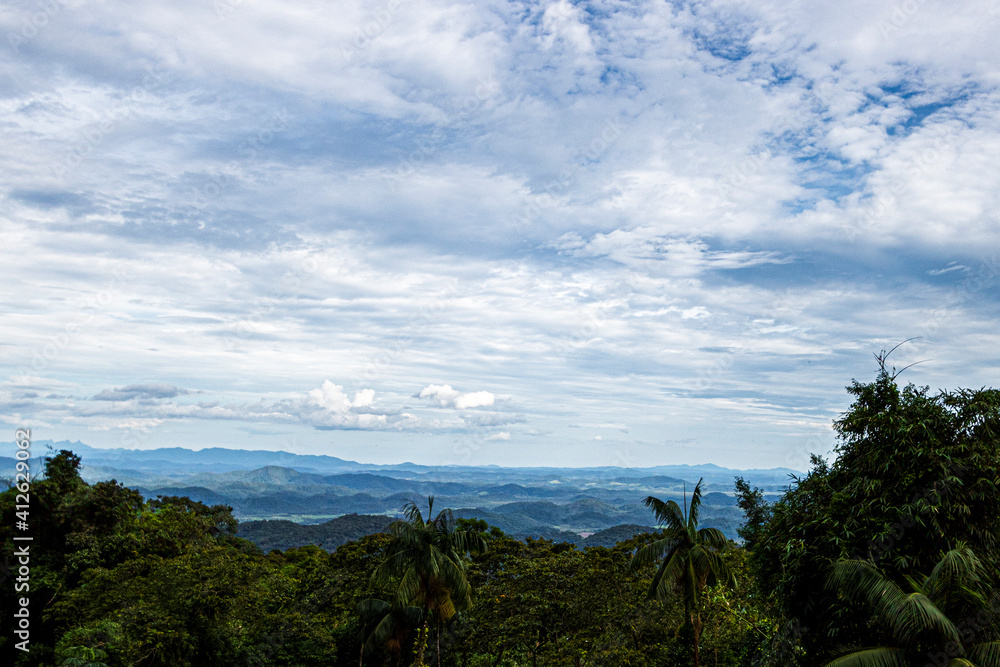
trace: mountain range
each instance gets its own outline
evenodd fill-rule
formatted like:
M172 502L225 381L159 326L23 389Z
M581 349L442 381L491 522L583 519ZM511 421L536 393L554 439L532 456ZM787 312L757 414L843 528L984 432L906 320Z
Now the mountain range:
M479 518L517 537L546 537L585 545L605 542L614 535L621 539L654 527L654 518L642 501L650 495L683 503L699 480L703 480L702 525L718 528L734 540L743 515L733 496L733 480L740 475L772 497L781 492L798 472L790 469L734 470L712 465L665 465L647 468L594 467L581 468L470 466L431 466L408 463L375 466L330 456L217 448L190 450L177 447L148 450L100 449L78 442L33 442L33 453L68 449L82 457L81 476L90 483L112 479L139 490L145 497L184 496L209 504L228 504L241 523L241 534L265 548L285 548L313 542L329 548L371 532L377 532L400 515L405 503L414 501L426 514L427 496L435 496L435 508L452 508L457 518ZM0 469L13 471L14 458L0 456ZM14 443L6 443L0 451L14 453ZM40 469L41 460L35 459L33 469Z

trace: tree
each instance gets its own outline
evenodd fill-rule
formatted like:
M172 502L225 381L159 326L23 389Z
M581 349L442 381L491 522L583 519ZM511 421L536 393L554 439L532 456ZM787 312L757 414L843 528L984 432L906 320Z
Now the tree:
M662 537L638 550L632 560L631 567L638 568L663 559L647 591L647 598L668 599L678 590L682 594L686 617L693 633L692 657L694 667L700 667L699 643L702 627L700 598L706 586L720 581L735 585L734 576L720 554L729 546L725 536L715 528L698 528L698 517L701 501L701 479L692 493L690 504L682 508L673 500L665 502L652 496L647 497L644 502L653 512L659 524L665 526Z
M737 530L739 537L743 540L744 546L748 551L752 551L756 545L764 528L772 516L772 508L764 499L763 491L755 487L751 488L749 484L741 475L735 478L735 489L738 507L744 512L745 521L742 526Z
M941 665L976 667L1000 667L1000 624L995 614L1000 610L1000 599L987 600L983 590L982 565L970 548L962 546L945 553L929 575L920 579L908 578L909 594L887 575L868 561L848 560L839 562L832 571L828 585L848 598L858 600L871 611L874 621L884 633L890 645L853 650L827 663L827 667L864 667Z
M437 629L437 658L440 666L442 627L460 610L468 608L471 603L471 589L466 574L466 554L486 551L486 543L481 534L475 530L458 529L450 509L443 510L432 518L434 496L428 497L428 516L425 520L416 504L409 501L404 507L405 520L397 521L390 525L389 532L393 538L387 549L387 557L373 573L373 582L380 583L398 581L392 606L398 609L414 606L423 609L422 626L418 635L416 665L423 665L429 630L429 622L433 621Z
M61 667L107 667L103 660L107 659L107 653L99 649L94 649L87 647L78 646L72 647L67 651L68 655L61 664Z
M838 434L837 459L831 464L814 455L811 472L797 480L771 508L772 516L757 534L752 555L762 594L770 595L787 630L782 641L786 647L774 662L783 666L795 664L794 653L801 651L802 664L816 665L836 645L872 645L879 640L879 631L868 624L859 603L839 598L824 586L829 564L841 560L872 560L898 585L905 586L907 573L932 571L941 554L960 542L968 545L984 562L988 576L995 577L1000 564L1000 391L992 389L929 392L929 388L897 385L898 371L885 369L885 353L878 358L880 370L872 383L853 382L848 391L854 398L852 405L833 425Z
M359 603L357 610L361 618L362 624L360 636L361 644L361 663L366 653L374 653L380 650L385 651L387 660L392 655L394 665L399 665L402 653L410 634L411 629L419 625L423 618L423 609L414 606L398 607L379 599L368 599Z
M45 478L62 493L65 493L74 487L80 485L80 457L67 449L62 449L54 456L45 457Z

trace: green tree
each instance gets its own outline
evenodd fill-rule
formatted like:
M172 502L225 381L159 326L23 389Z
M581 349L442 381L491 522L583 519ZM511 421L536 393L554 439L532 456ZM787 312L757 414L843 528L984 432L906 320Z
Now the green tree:
M701 479L692 492L690 504L685 501L685 508L680 507L673 499L665 502L649 495L644 504L651 509L660 525L665 526L662 537L638 550L632 560L632 567L637 568L661 561L648 589L647 597L663 600L680 591L684 605L686 618L692 630L692 657L694 667L700 667L699 643L703 625L701 617L701 595L706 586L721 582L735 584L734 576L721 554L728 546L728 541L718 528L698 528L698 519L701 502Z
M827 663L827 667L921 667L928 664L955 667L1000 667L1000 624L996 615L1000 610L1000 597L988 601L983 590L982 566L969 547L960 547L945 553L929 575L921 578L908 578L909 593L869 561L849 560L839 562L833 570L828 585L848 598L858 600L871 612L873 622L884 632L888 645L853 650Z
M735 480L735 492L737 504L744 513L745 520L737 532L747 550L752 551L755 547L765 527L772 515L772 509L769 503L764 500L764 495L761 489L752 486L742 477L738 476Z
M384 653L387 660L391 657L394 665L400 665L404 650L410 643L411 630L420 625L424 617L423 609L413 606L398 607L379 599L368 599L359 603L357 610L361 618L360 641L361 645L361 663L366 654Z
M67 650L67 656L61 664L61 667L107 667L103 660L107 659L107 654L103 650L80 646L76 646Z
M905 586L908 573L931 571L943 553L959 543L967 544L983 561L994 586L1000 569L1000 391L991 389L930 392L927 387L898 386L895 371L886 370L884 354L879 357L880 371L872 383L853 382L847 391L855 398L849 410L833 424L838 434L837 459L831 464L814 455L812 469L771 506L772 515L755 537L753 558L762 594L770 596L786 630L777 640L773 664L817 664L836 645L877 645L881 632L868 624L859 602L841 599L824 587L829 565L840 560L872 560L898 585Z
M414 606L423 609L422 625L417 638L416 665L424 665L424 654L427 644L430 622L434 623L437 629L437 657L440 665L442 628L458 611L468 608L471 603L471 587L468 580L466 555L486 551L486 543L479 531L457 528L451 509L445 509L433 516L434 496L428 497L428 515L426 521L415 503L409 501L404 508L405 520L397 521L390 525L389 532L393 538L388 547L386 560L378 566L372 576L375 583L397 582L392 606L398 609Z

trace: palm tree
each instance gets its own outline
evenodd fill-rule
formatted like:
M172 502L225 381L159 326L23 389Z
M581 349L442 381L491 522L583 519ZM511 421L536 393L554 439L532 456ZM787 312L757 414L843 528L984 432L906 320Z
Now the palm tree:
M721 581L734 586L735 578L720 554L728 547L728 541L718 528L698 528L698 517L701 501L701 480L698 481L688 506L685 492L685 507L681 508L675 501L663 501L652 496L647 497L644 502L653 512L659 524L664 527L662 537L638 550L631 562L631 568L636 569L663 559L647 591L647 599L665 600L677 592L682 593L686 617L693 630L693 666L700 667L700 653L699 644L702 627L700 612L700 598L705 587Z
M440 643L442 626L460 610L466 609L471 604L471 589L466 574L466 554L484 552L486 548L485 540L478 532L457 528L451 509L444 509L432 519L434 496L428 497L428 513L426 521L416 504L409 501L404 507L405 520L393 522L388 529L393 538L387 549L387 559L373 572L373 581L380 583L398 582L392 608L416 607L422 610L422 626L418 635L416 665L423 666L430 621L434 622L437 628L437 653L439 666L441 658Z
M854 649L827 663L827 667L902 667L936 665L943 667L1000 667L1000 620L989 604L997 604L997 599L987 602L984 595L983 567L971 549L963 544L942 555L930 575L920 578L906 577L910 592L905 591L869 561L845 560L835 565L828 584L849 599L861 602L872 610L874 622L884 630L892 645Z
M359 666L363 664L365 652L373 652L381 648L385 650L386 665L391 655L394 659L393 664L399 666L401 658L401 654L411 629L420 625L423 617L423 610L417 607L409 606L399 608L379 599L369 599L361 602L357 607L362 623L360 634L361 650L359 660Z

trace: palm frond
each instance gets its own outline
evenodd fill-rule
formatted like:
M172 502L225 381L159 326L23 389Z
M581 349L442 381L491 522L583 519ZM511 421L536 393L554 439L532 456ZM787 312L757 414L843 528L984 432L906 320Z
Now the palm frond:
M465 608L471 600L471 588L465 573L464 569L461 564L446 558L441 560L438 578L443 585L449 590L451 595L458 599L457 603L460 608Z
M1000 667L1000 640L975 645L969 652L969 659L980 667Z
M827 585L839 590L850 598L860 601L873 608L877 620L885 627L891 629L896 640L904 644L909 644L915 641L919 635L931 630L947 641L961 642L956 627L943 611L926 595L921 592L906 594L879 569L867 561L847 560L836 563Z
M904 592L880 570L868 561L854 560L844 560L835 564L827 582L828 588L842 592L846 597L870 605L875 611L877 617L890 620L899 614L906 597Z
M390 613L386 613L379 617L375 626L367 635L364 641L364 649L367 651L372 651L386 644L388 640L396 634L398 629L397 619Z
M455 523L452 510L449 508L445 508L435 517L433 523L437 531L444 533L448 533Z
M670 597L672 593L679 585L683 586L687 576L684 550L681 545L676 545L666 556L654 576L647 593L647 599L654 599L664 600Z
M635 553L630 563L630 569L634 570L642 568L655 562L676 547L681 541L672 536L668 536L657 540L642 547Z
M416 569L411 567L407 569L398 586L396 592L396 606L402 607L410 605L418 598L421 587L421 578Z
M418 527L424 525L424 521L419 508L414 501L407 501L403 507L403 513L406 520L410 525ZM429 497L431 507L433 503L433 496Z
M658 524L673 530L680 531L686 529L684 517L684 513L680 507L675 501L671 500L665 502L653 496L649 496L644 500L644 504L653 511L654 516L657 520Z
M689 557L694 566L699 587L703 587L707 584L717 581L730 586L735 585L735 576L731 569L718 552L707 548L703 545L697 545L691 549Z
M408 562L410 558L410 554L405 550L401 550L389 556L373 571L371 579L373 583L385 583L396 577L402 577L408 567Z
M703 477L696 485L692 493L690 504L687 513L687 528L692 531L696 528L700 511L700 507L702 500L702 492L701 488Z
M390 604L380 599L371 598L361 601L357 606L357 611L363 620L369 620L386 612L391 608Z
M982 565L971 549L962 544L944 554L922 585L923 592L943 609L949 609L960 600L969 598L972 592L968 585L977 583L981 580ZM978 597L973 593L971 597Z
M941 609L936 606L928 597L921 593L913 593L907 596L898 609L898 613L891 619L891 627L898 638L907 643L914 642L918 636L930 630L935 632L946 640L960 644L961 640L959 633L954 624Z
M869 648L853 652L835 659L825 664L824 667L909 667L909 662L901 649L895 648Z
M376 599L367 599L358 604L357 609L362 621L362 627L359 638L363 644L364 651L373 651L385 645L395 638L399 639L409 630L419 626L423 618L423 613L421 609L411 606L395 607L382 600Z
M696 531L699 541L710 546L715 549L722 550L727 549L729 545L728 540L722 532L715 528L703 528Z
M476 554L486 553L488 549L486 541L479 532L464 530L459 530L452 534L451 537L455 551L461 554L467 553Z
M386 531L395 538L397 538L394 542L393 548L398 548L401 543L413 543L418 542L421 538L421 529L410 522L398 520L391 523ZM415 509L416 513L419 521L419 510Z

